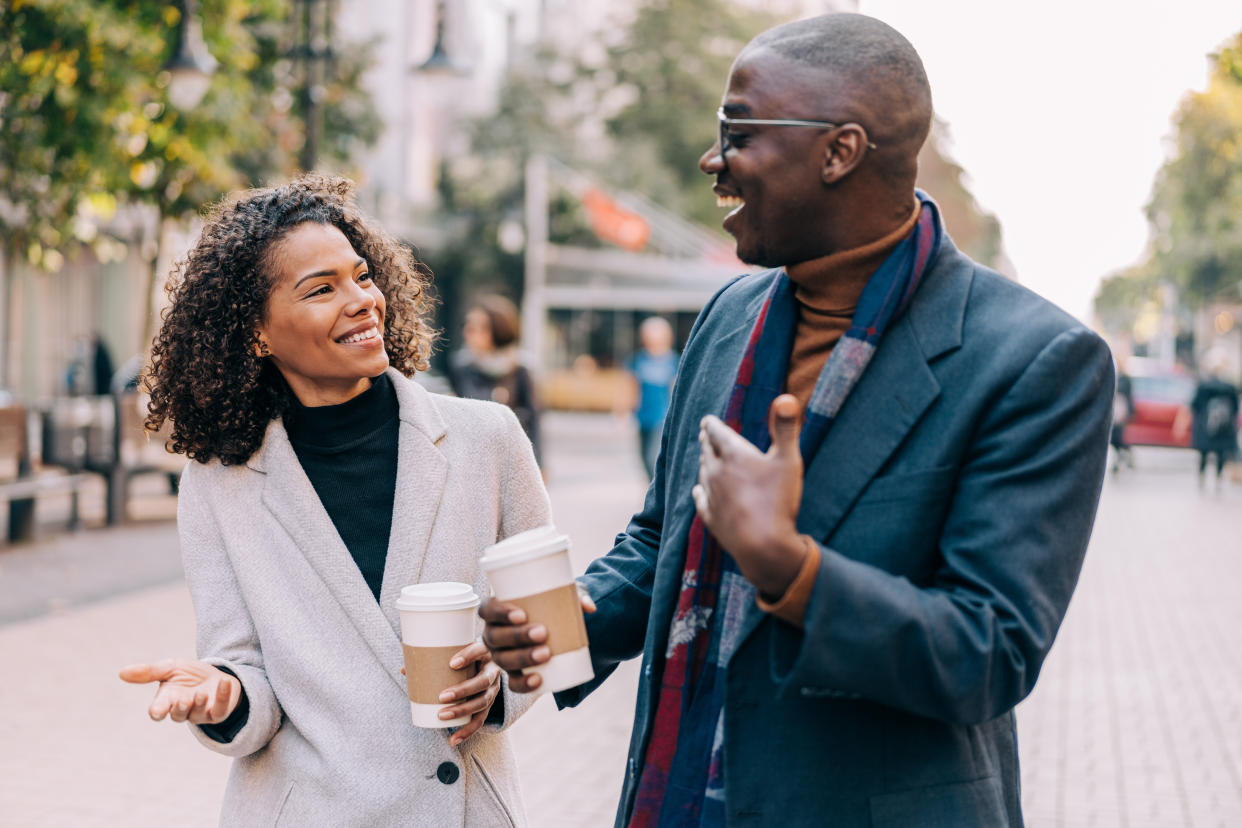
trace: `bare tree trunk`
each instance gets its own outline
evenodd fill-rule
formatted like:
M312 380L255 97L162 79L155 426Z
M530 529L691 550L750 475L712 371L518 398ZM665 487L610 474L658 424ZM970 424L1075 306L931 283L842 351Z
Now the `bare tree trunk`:
M11 312L12 294L12 285L16 255L12 238L6 238L3 243L2 260L0 260L0 389L10 388L10 364L12 329L12 316Z
M160 277L161 255L163 248L166 215L162 208L157 208L154 249L144 287L144 312L142 318L142 339L140 345L143 356L142 365L144 371L148 362L152 344L156 331L158 321L155 317L155 291Z

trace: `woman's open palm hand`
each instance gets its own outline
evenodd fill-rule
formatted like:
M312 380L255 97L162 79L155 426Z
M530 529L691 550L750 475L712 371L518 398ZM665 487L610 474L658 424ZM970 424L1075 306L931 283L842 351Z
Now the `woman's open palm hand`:
M236 707L242 695L240 683L236 678L200 660L167 659L159 662L134 664L124 667L119 674L122 680L132 683L160 682L157 691L148 711L151 718L158 721L167 716L178 722L188 721L194 724L217 724L226 720Z

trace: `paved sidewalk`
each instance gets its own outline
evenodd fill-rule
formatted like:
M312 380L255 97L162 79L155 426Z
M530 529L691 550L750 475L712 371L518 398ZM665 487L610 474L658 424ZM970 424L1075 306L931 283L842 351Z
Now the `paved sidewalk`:
M1026 821L1031 828L1106 826L1122 828L1242 827L1242 561L1242 485L1217 494L1197 492L1189 453L1139 453L1139 469L1109 481L1080 587L1033 697L1018 707ZM179 725L149 723L145 715L150 689L125 685L115 678L117 668L128 661L193 650L193 620L185 586L178 580L0 626L0 660L11 668L0 693L0 824L4 826L214 826L229 761L200 747ZM549 699L542 700L512 729L532 827L610 826L620 788L636 683L636 665L630 663L576 710L557 712ZM631 433L609 418L552 418L548 425L552 499L558 522L572 535L577 568L604 550L640 501L643 484ZM67 577L86 564L120 561L125 549L153 557L175 545L175 529L168 524L56 536L47 547L49 565ZM11 549L0 549L0 602L21 570ZM31 575L29 603L37 606L44 583Z
M1076 828L1080 826L1235 828L1242 825L1242 521L1242 485L1218 493L1196 489L1193 453L1138 449L1138 471L1126 470L1108 481L1080 583L1059 636L1032 696L1018 708L1025 814L1029 828Z

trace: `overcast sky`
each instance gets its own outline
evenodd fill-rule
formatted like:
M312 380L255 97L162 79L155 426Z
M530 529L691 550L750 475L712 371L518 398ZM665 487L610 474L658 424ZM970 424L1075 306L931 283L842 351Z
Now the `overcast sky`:
M1048 0L1015 4L1001 0L941 0L931 3L902 0L861 0L860 11L887 21L910 39L925 60L937 113L950 123L952 156L967 170L976 199L1002 221L1005 246L1021 282L1086 321L1099 278L1142 259L1148 235L1143 211L1155 175L1168 153L1172 116L1186 91L1206 86L1208 54L1242 28L1242 0L1181 0L1175 3L1140 0Z

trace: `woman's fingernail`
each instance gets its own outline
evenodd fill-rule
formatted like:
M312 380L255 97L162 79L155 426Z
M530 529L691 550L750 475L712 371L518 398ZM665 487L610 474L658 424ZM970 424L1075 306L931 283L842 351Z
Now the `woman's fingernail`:
M463 658L458 657L454 657L450 662L450 667L453 669L459 669L463 666L464 662Z
M453 700L455 696L453 692L447 690L442 692L439 696L439 702L448 702Z
M551 656L549 647L537 647L532 653L532 658L539 662L547 661Z
M455 718L455 714L451 711L447 710L443 710L438 714L440 719L445 720Z

